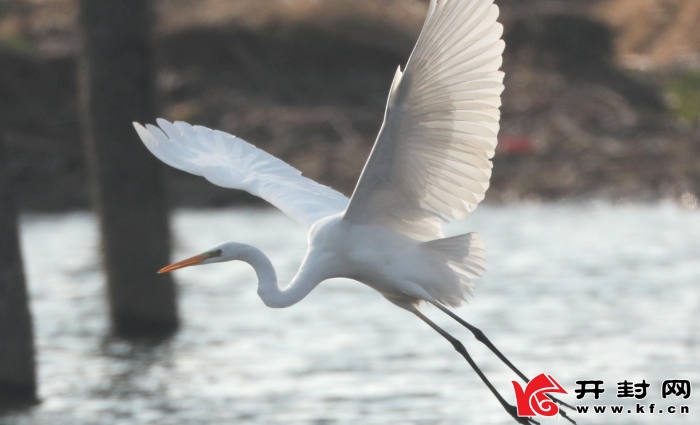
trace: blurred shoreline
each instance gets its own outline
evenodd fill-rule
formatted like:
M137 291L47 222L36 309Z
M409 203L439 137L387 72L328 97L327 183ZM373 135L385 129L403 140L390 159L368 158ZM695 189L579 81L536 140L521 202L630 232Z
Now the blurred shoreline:
M506 73L502 126L487 202L558 201L601 198L613 202L672 200L684 204L700 195L700 109L700 69L694 61L700 51L700 39L694 46L694 22L700 26L700 9L690 1L652 13L655 1L645 1L634 10L624 1L500 0L507 47L503 69ZM293 0L223 2L219 0L158 0L155 42L162 116L228 131L293 164L308 176L350 195L379 129L390 82L397 66L405 64L423 22L427 3L419 0L345 1ZM82 209L89 207L89 187L84 169L76 94L76 64L79 45L76 27L75 2L66 0L6 2L0 12L0 129L9 152L20 208L28 212ZM168 191L173 206L210 207L259 202L246 194L216 187L201 179L167 168ZM643 34L630 30L637 21L657 33ZM687 44L674 42L685 27ZM664 39L676 49L659 45Z

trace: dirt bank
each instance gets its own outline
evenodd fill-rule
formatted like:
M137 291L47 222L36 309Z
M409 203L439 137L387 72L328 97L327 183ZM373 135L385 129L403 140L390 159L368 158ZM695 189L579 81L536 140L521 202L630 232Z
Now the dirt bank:
M350 194L378 130L390 82L397 65L405 62L424 17L425 5L420 1L360 2L366 7L351 7L354 2L341 2L332 9L326 1L271 2L277 7L262 7L260 2L225 2L208 0L199 8L191 0L159 1L160 18L157 41L160 94L163 116L210 126L234 133L300 168L305 174ZM581 198L602 196L613 200L679 198L684 192L700 193L700 138L697 130L679 125L667 112L665 97L652 74L631 73L618 68L616 35L610 28L591 19L588 2L530 2L539 8L523 9L527 2L502 1L507 45L504 67L506 74L502 129L489 200ZM76 208L88 205L75 95L75 56L77 52L74 3L57 0L39 3L22 24L18 19L0 21L0 34L5 34L4 50L0 50L0 112L14 171L18 177L20 206L33 210ZM173 204L211 206L251 200L235 192L214 187L200 179L166 169ZM45 9L53 4L52 15Z

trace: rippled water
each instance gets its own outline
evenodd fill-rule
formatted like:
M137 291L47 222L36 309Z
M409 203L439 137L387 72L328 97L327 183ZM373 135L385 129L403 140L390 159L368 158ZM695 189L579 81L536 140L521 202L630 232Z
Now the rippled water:
M0 414L0 423L14 425L175 424L513 424L475 374L447 342L421 322L357 282L339 280L326 282L298 305L282 310L267 309L256 296L254 272L243 264L221 264L183 270L177 274L183 328L173 339L161 345L135 344L108 337L95 217L77 213L23 217L21 229L37 337L41 404L29 410ZM459 310L461 316L481 328L528 375L548 372L572 393L577 379L604 379L606 391L597 403L634 405L638 400L617 399L617 381L651 382L645 403L689 405L690 415L573 415L581 423L700 423L700 391L684 402L660 398L659 389L662 379L690 379L700 389L700 213L669 206L589 206L544 206L482 207L466 221L450 228L450 233L477 230L488 247L489 269L470 304ZM292 277L305 251L305 232L277 211L240 210L176 212L173 224L176 234L175 259L194 254L226 238L259 246L273 259L282 281ZM461 339L497 387L512 401L511 372L464 330L432 308L425 311ZM577 402L573 393L564 400Z

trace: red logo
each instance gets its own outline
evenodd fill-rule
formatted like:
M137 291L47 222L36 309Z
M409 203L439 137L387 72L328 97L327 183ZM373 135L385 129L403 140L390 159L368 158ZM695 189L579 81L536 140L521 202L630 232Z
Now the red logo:
M517 405L517 413L519 417L546 416L555 416L559 411L559 407L545 393L560 393L567 394L566 390L551 376L543 373L529 381L524 391L518 382L512 381L515 392Z

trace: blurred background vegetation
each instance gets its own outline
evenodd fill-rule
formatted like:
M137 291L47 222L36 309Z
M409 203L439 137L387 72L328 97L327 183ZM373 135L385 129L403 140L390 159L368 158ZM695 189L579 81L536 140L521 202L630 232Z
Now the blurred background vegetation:
M700 190L700 18L700 2L693 0L499 0L507 45L504 67L506 75L501 136L488 201L575 199L597 197L613 200L695 199ZM231 132L299 167L306 175L350 194L379 128L390 81L398 64L404 65L425 18L427 0L158 0L156 45L160 110L163 117L209 126ZM77 110L76 65L80 44L77 26L77 6L75 0L0 0L0 129L4 131L12 172L19 177L18 203L21 210L60 210L89 207L88 192ZM165 171L172 205L215 206L254 201L242 194L216 187L198 178L169 169Z

